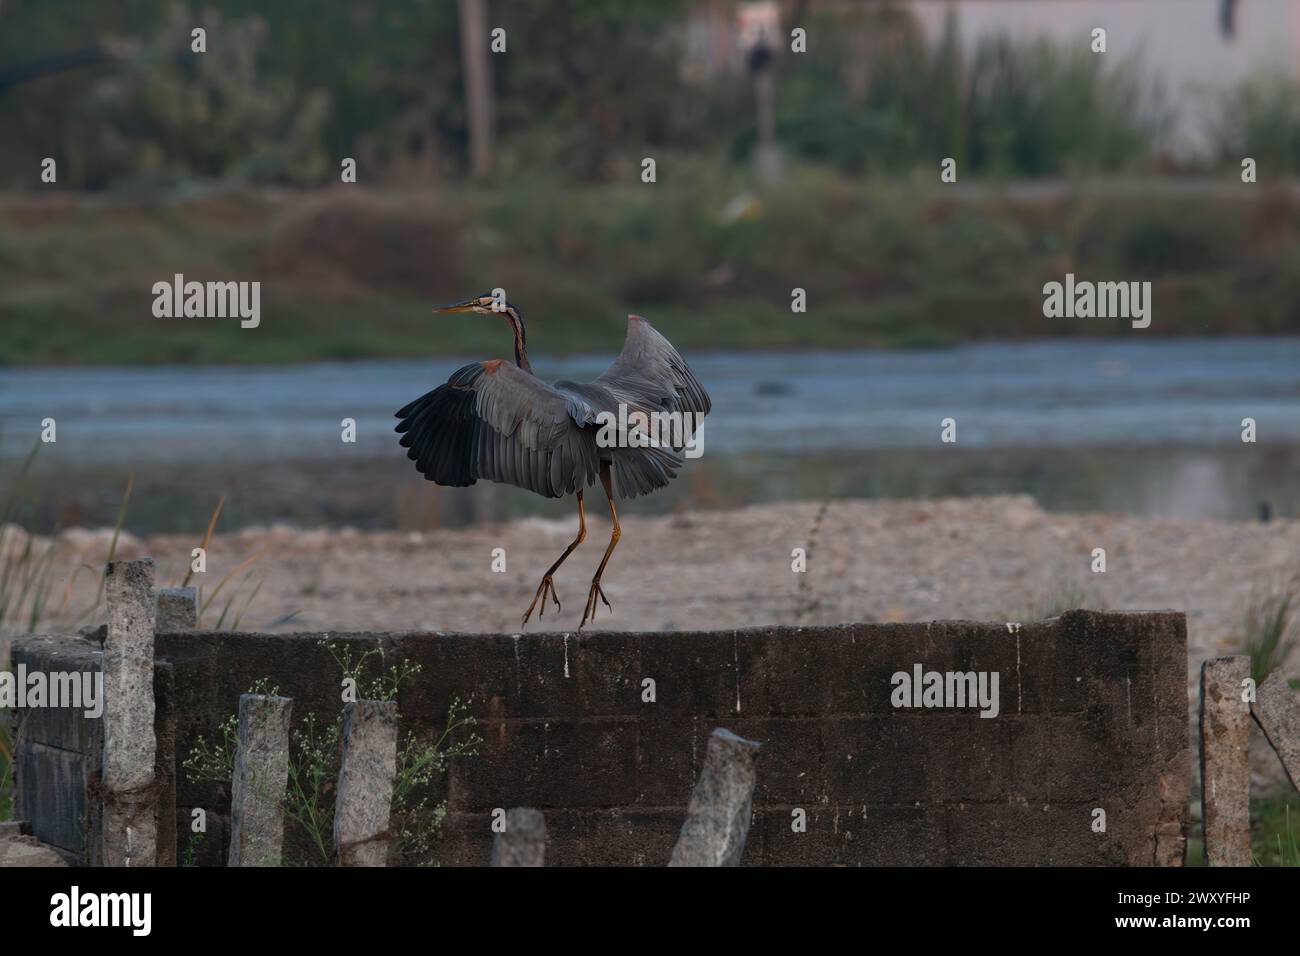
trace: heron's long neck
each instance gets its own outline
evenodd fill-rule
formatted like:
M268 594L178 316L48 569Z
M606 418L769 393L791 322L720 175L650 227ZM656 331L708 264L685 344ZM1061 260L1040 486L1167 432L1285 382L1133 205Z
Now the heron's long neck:
M531 371L531 365L528 358L526 348L526 333L523 318L514 308L506 309L505 315L513 333L515 357L518 367L527 371Z

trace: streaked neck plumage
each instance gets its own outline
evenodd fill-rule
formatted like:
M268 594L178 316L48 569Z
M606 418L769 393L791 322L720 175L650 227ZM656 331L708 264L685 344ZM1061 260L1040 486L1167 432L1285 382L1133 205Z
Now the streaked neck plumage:
M519 368L532 372L526 349L526 334L524 322L521 315L515 307L507 305L504 314L511 328L514 340L515 360Z

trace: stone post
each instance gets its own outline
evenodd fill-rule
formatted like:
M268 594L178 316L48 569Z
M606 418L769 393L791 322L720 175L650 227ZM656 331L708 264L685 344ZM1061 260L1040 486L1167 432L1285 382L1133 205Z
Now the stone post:
M1243 699L1243 681L1250 676L1250 658L1240 655L1206 660L1203 664L1201 675L1201 713L1202 818L1204 827L1206 864L1210 866L1251 866L1249 803L1249 749L1250 707Z
M1274 672L1257 689L1256 700L1252 707L1254 717L1281 761L1285 770L1293 785L1300 791L1300 699L1281 673Z
M278 696L244 694L240 697L238 713L238 737L232 784L231 833L228 866L275 866L280 864L283 844L283 804L287 784L289 760L289 735L292 699Z
M154 727L154 671L153 660L155 627L154 566L151 559L111 562L106 569L106 592L108 619L103 653L104 697L104 745L102 778L103 820L103 863L109 866L154 866L156 861L156 810L155 773L156 743Z
M197 628L198 624L197 591L193 586L182 588L163 588L159 590L156 628L158 632L171 632Z
M687 817L671 856L669 866L739 866L744 850L751 818L752 796L755 784L755 764L761 745L720 728L713 731L709 740L704 764L690 800Z
M343 866L386 866L389 840L388 831L396 763L398 716L396 703L391 701L358 701L345 704L342 761L338 782L333 834L336 862Z
M491 865L497 867L543 867L545 863L546 831L544 813L532 808L521 807L508 810L505 818L506 828L504 832L494 834Z

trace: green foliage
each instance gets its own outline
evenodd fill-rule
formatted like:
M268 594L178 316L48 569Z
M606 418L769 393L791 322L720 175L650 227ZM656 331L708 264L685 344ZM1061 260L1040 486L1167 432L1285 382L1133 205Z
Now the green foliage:
M654 190L628 186L566 186L549 177L522 177L491 193L389 193L360 186L320 196L303 212L257 190L213 201L129 205L67 213L69 221L21 222L0 205L0 236L23 235L14 265L0 264L0 311L6 315L0 362L288 362L356 357L411 356L413 346L444 354L507 355L500 324L459 317L430 321L429 305L485 288L506 287L525 312L534 351L617 350L629 311L643 313L681 348L934 346L978 339L1117 334L1116 326L1095 322L1044 322L1041 284L1071 271L1084 278L1110 274L1153 280L1161 311L1150 335L1300 332L1300 204L1266 192L1233 201L1216 195L1063 195L1051 200L952 195L921 183L875 180L862 184L812 167L795 165L782 186L758 194L740 171L690 162ZM276 317L251 336L234 323L139 321L139 290L173 271L233 275L256 261L286 263L274 286L264 288L263 309ZM789 312L790 288L810 289L812 307L803 315ZM436 224L406 243L413 218ZM333 237L358 234L372 238L349 248ZM436 238L438 268L428 267Z
M1212 130L1221 160L1229 167L1238 168L1244 157L1255 158L1261 180L1300 172L1300 82L1281 70L1267 70L1243 80L1233 88L1215 98Z
M1292 794L1281 794L1251 801L1252 861L1259 866L1300 867L1300 801Z
M567 177L597 181L627 178L647 149L680 146L706 133L716 112L715 102L688 87L681 76L679 43L666 30L678 23L685 5L678 0L591 0L581 3L557 4L548 0L524 0L498 6L492 23L505 29L512 49L527 49L528 55L495 57L502 174L509 176L530 168L563 169Z
M421 667L418 663L404 660L384 668L385 652L380 645L355 655L351 642L335 642L323 639L317 644L327 650L338 666L344 682L350 684L360 699L387 701L396 700L401 684L410 677L419 673ZM372 664L378 665L379 672L367 682L366 674Z
M458 6L445 0L364 0L326 9L311 0L222 0L219 16L201 2L68 0L9 0L0 9L0 62L14 64L102 41L112 53L105 61L0 90L0 127L11 130L16 148L0 156L0 178L34 188L30 171L45 154L61 157L61 182L96 188L190 176L298 184L335 181L340 156L358 157L371 181L386 176L426 181L465 171L468 146ZM778 139L790 157L854 174L921 168L934 175L937 157L954 156L962 175L1052 176L1081 172L1156 167L1166 146L1174 113L1137 59L1119 60L1058 43L986 36L964 47L953 16L938 37L926 38L911 13L890 3L807 12L802 21L818 39L817 55L775 57ZM581 3L515 0L491 5L491 25L505 29L510 54L488 58L495 93L496 163L501 182L543 170L565 182L631 181L639 158L653 150L664 173L690 158L746 160L755 142L753 90L747 74L718 68L682 0L585 0ZM1294 80L1269 72L1209 102L1219 160L1234 167L1247 154L1277 169L1300 169L1300 124ZM199 24L209 31L208 53L191 55L189 30Z
M451 759L476 755L482 739L470 729L475 723L465 703L454 697L449 706L444 731L435 741L422 741L411 732L399 748L393 795L393 811L390 826L397 858L405 863L424 865L432 863L433 845L447 812L446 800L434 801L431 794L436 778L445 772Z
M1264 867L1300 867L1300 802L1293 794L1285 792L1261 796L1252 794L1250 805L1250 827L1252 865ZM1206 866L1203 827L1199 822L1189 835L1185 863L1189 867Z
M1296 643L1296 626L1292 619L1292 606L1295 595L1288 592L1281 592L1257 598L1247 610L1244 623L1243 645L1251 660L1251 675L1257 685L1262 683L1276 668L1284 662Z
M193 16L181 6L174 7L139 55L124 61L122 69L95 82L80 107L90 115L85 133L89 139L79 174L89 186L139 178L150 180L192 176L271 182L319 182L330 165L321 135L330 107L329 97L319 90L296 91L286 77L269 76L259 70L259 60L269 56L267 24L256 17L225 22L211 13ZM177 57L177 51L189 51L191 28L201 25L209 34L207 53Z
M1126 169L1147 164L1162 147L1174 117L1157 90L1146 81L1139 60L1112 60L1043 40L1025 41L993 36L980 38L970 56L963 52L951 20L937 42L928 42L918 31L895 27L864 52L848 37L820 55L788 64L779 81L778 141L790 152L812 162L829 164L846 173L898 172L920 167L938 176L938 157L957 158L960 175L1043 176ZM837 37L842 15L823 15L815 28L821 36ZM748 130L737 139L737 155L746 155L754 142Z
M229 783L233 774L234 760L238 737L238 713L231 715L219 728L219 738L210 744L202 734L197 736L188 758L181 765L191 780ZM278 686L270 684L269 680L264 678L256 680L246 693L258 695L276 696L279 692Z
M184 848L180 865L184 867L195 867L197 863L197 856L206 835L204 831L195 831L191 830Z
M434 844L447 811L445 800L435 800L436 781L453 758L474 756L483 740L472 729L475 723L465 703L453 697L441 735L427 740L411 733L399 744L391 813L392 855L407 866L431 864ZM333 816L342 745L343 715L341 710L331 722L320 718L311 711L292 730L285 813L313 849L315 865L331 865ZM349 643L323 639L317 644L329 653L338 666L342 681L351 681L361 699L395 700L404 682L420 672L420 664L404 659L388 666L381 646L356 653ZM238 740L238 716L233 714L219 727L219 739L211 743L200 734L182 765L190 782L207 782L227 786L231 783ZM275 695L280 691L262 678L248 693Z
M116 54L109 62L56 75L0 94L0 124L17 130L17 142L59 143L57 154L69 159L66 182L102 187L139 174L217 176L280 182L321 182L338 174L337 156L358 156L370 170L396 168L413 161L425 173L435 161L463 167L467 142L457 5L443 0L364 0L326 9L312 0L223 0L219 17L204 5L145 0L108 4L95 0L67 0L56 10L36 0L13 0L0 9L0 62L22 62L37 53L73 49L93 39L110 38ZM665 87L678 75L672 44L665 44L664 27L677 23L684 5L656 0L608 0L560 5L539 0L520 0L493 11L493 23L506 29L510 48L530 55L493 58L502 169L554 163L579 176L600 175L610 150L703 128ZM189 30L197 24L208 29L208 53L191 56Z
M330 723L321 722L314 713L308 713L298 728L293 732L285 806L286 815L309 837L319 865L330 865L332 856L331 849L335 786L339 769L342 738L342 714Z

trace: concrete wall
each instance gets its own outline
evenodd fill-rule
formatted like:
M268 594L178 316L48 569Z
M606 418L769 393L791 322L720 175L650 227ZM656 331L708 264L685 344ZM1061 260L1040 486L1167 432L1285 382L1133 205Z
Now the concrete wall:
M99 720L85 717L82 710L67 708L27 708L14 710L14 748L15 818L32 822L32 835L55 849L70 863L97 862L98 814L88 791L99 778L102 762L102 725ZM13 671L22 663L29 672L98 671L102 666L102 655L94 644L74 638L33 637L17 640L11 650Z
M1185 622L1177 613L1108 614L1078 611L1014 630L1003 624L952 622L680 633L328 635L420 662L423 670L406 684L398 702L404 725L421 733L440 728L452 696L470 700L484 743L479 756L456 762L443 784L451 809L438 854L443 863L484 865L491 853L490 811L527 804L546 812L549 864L665 864L680 827L708 735L718 725L763 742L746 864L1167 864L1181 859L1191 772ZM175 707L158 718L174 720L177 760L184 759L199 732L211 737L255 680L267 676L294 700L295 725L310 711L332 719L339 709L339 669L313 636L187 632L158 635L157 653L171 662ZM928 670L999 672L1000 714L988 720L974 710L894 709L891 676L918 663ZM191 785L178 773L177 814L185 822L193 805L209 810L210 832L203 858L223 856L229 789ZM655 703L641 700L646 677L655 680ZM796 808L806 812L806 832L791 829ZM1105 811L1105 833L1093 831L1097 808Z

